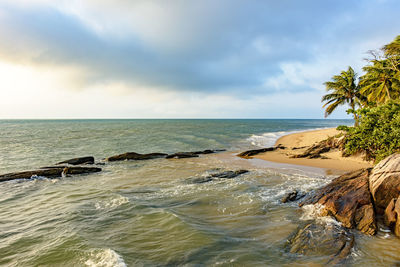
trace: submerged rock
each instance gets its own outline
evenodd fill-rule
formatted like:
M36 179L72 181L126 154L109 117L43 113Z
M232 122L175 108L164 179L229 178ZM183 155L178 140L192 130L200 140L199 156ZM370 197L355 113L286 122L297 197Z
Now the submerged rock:
M13 180L18 179L28 179L34 176L40 176L50 178L56 178L64 176L62 175L75 174L82 174L99 172L103 169L95 167L78 167L58 166L60 167L54 166L56 167L46 167L38 170L19 172L5 174L0 176L0 182Z
M89 156L87 157L83 157L75 158L60 162L56 163L57 165L60 164L81 165L79 164L94 164L94 160L95 161L93 156Z
M204 177L200 177L192 178L188 179L189 182L194 183L204 183L209 182L215 179L231 179L236 177L242 174L249 172L248 170L237 170L235 171L226 171L209 175Z
M281 200L282 203L284 203L296 201L304 197L305 195L304 193L300 193L296 190L291 192L290 192L284 196Z
M374 235L376 232L377 226L376 228L375 212L373 206L373 202L369 191L368 180L370 169L363 169L345 174L335 179L329 184L314 192L314 194L310 195L300 203L300 207L307 204L319 204L323 206L321 213L322 216L333 216L337 221L341 222L344 227L349 228L355 228L369 235Z
M343 264L348 256L350 255L352 247L354 246L354 236L344 228L338 225L333 224L325 225L317 223L309 223L294 232L287 242L287 248L290 253L300 254L302 255L318 257L331 256L326 264L330 265Z
M164 153L157 153L141 154L134 152L128 152L126 153L117 155L106 158L106 160L110 162L115 161L134 160L147 160L159 158L164 158L168 155Z
M400 154L393 154L380 162L374 167L369 178L369 184L370 190L374 200L376 209L378 214L383 214L386 208L392 200L398 198L400 194Z

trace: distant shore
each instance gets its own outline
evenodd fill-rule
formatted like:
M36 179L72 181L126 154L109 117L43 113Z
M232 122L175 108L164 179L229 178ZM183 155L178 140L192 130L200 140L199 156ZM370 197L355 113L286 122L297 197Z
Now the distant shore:
M372 162L368 162L364 160L359 156L342 157L339 150L330 151L323 154L324 159L320 158L313 159L303 158L290 158L290 156L302 153L309 147L332 136L339 134L340 132L334 128L328 128L330 129L315 130L291 134L286 135L280 138L276 141L275 145L283 145L287 149L278 150L267 152L254 156L256 158L273 162L307 166L344 171L351 171L363 168L373 167Z

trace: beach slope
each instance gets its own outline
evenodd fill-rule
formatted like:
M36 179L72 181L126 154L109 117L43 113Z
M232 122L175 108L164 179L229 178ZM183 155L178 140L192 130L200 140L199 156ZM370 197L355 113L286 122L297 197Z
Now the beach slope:
M291 158L291 156L303 153L307 148L328 138L340 134L340 132L334 128L327 129L308 131L290 134L282 137L277 140L275 145L283 145L286 149L280 149L256 155L255 158L261 159L273 162L307 166L344 171L351 171L363 168L373 167L372 162L367 162L360 156L341 157L341 152L337 149L321 154L324 158L317 158L313 159L305 158Z

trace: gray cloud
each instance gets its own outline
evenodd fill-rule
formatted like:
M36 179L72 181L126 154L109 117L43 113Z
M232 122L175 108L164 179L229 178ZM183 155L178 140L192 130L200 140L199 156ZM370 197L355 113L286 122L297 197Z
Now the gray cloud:
M67 8L61 4L37 4L26 8L10 3L1 4L0 23L0 53L2 58L41 65L56 65L78 66L86 71L82 74L86 85L112 81L121 81L135 85L158 87L169 89L202 92L223 92L240 95L265 94L287 91L312 91L316 88L308 83L320 73L317 84L334 74L328 72L354 64L361 64L362 52L366 50L365 44L382 44L389 41L398 34L395 30L400 28L400 22L397 18L400 8L400 4L394 0L382 1L321 1L317 0L295 1L240 1L231 1L137 1L133 3L126 1L113 2L112 6L102 6L100 1L84 1L83 7ZM294 65L292 77L285 77L288 64Z

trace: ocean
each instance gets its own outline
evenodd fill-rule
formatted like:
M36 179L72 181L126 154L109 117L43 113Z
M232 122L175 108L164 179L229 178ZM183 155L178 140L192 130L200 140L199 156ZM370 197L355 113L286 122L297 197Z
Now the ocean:
M155 152L169 153L210 149L227 149L223 152L185 159L158 159L143 161L129 161L106 163L100 173L53 179L41 177L0 183L0 265L9 266L283 266L323 264L332 256L295 255L286 249L287 238L302 224L311 218L308 210L298 208L297 203L281 203L281 197L294 190L309 191L329 183L334 177L319 169L273 164L255 159L249 160L236 157L236 153L249 149L272 146L279 137L292 132L333 127L352 124L352 120L0 120L0 174L33 169L75 157L94 156L99 163L106 157L126 152L148 153ZM377 236L370 237L354 232L356 239L349 264L355 266L390 265L400 262L400 241L388 233L380 231ZM233 179L216 179L207 183L197 184L189 182L191 178L202 177L219 171L246 169L250 171Z

